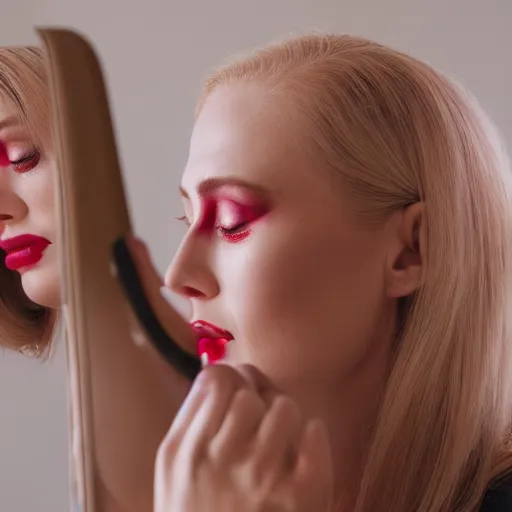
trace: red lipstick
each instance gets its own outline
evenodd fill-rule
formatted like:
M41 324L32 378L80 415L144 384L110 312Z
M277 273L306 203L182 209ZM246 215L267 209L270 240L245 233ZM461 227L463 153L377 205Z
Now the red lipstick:
M200 320L191 323L192 328L195 330L199 337L197 347L199 355L204 366L211 364L224 358L226 354L226 347L229 342L233 340L233 335L228 331L222 329L208 322Z
M6 254L5 261L5 266L11 270L18 270L24 267L31 266L36 264L42 259L45 249L52 243L45 238L29 234L25 234L15 237L0 241L0 249L4 250Z

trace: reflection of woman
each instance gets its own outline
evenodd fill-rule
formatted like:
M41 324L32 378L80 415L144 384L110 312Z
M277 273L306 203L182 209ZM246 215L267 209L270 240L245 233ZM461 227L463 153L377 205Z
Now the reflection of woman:
M506 475L512 468L512 451L505 436L512 421L512 310L512 233L510 167L494 129L473 99L434 69L405 55L361 39L339 36L310 36L272 46L219 70L208 82L201 99L182 185L187 233L167 277L167 284L190 300L206 354L217 357L228 340L227 365L208 367L188 398L188 404L160 448L157 475L158 510L320 510L322 493L329 489L328 459L311 453L311 438L326 449L321 427L305 420L318 416L329 433L337 511L447 512L476 510L491 481L499 488L488 495L483 510L511 510L512 483L506 484ZM285 465L290 453L307 464L302 469L324 469L320 478L314 470L305 481L316 487L311 491L294 487L296 465ZM257 366L271 381L265 383L261 376L242 378L235 367L243 362ZM290 399L269 400L275 385ZM307 424L303 451L297 446Z
M0 258L0 344L36 355L42 355L51 338L55 322L59 285L55 251L50 242L55 242L56 232L53 204L52 151L50 133L48 97L46 93L44 68L40 51L32 48L0 48L0 168L10 167L12 173L3 168L0 175L0 198L1 236L0 249L9 256Z
M30 48L0 48L0 246L3 250L0 260L0 345L36 356L43 356L52 344L59 308L59 271L56 248L57 230L54 207L53 174L54 160L51 140L49 99L42 51ZM102 478L98 486L105 512L145 512L152 509L154 456L167 427L189 386L178 379L172 389L164 389L152 363L140 354L140 349L126 339L123 354L92 370L92 378L101 384L103 393L96 400L95 417L99 424L108 426L96 434L98 471ZM71 410L75 413L78 402L73 401ZM153 272L153 267L148 265L145 271Z

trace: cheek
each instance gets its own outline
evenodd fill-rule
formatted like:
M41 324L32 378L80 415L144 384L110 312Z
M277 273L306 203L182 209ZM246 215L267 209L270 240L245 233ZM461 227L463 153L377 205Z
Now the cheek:
M264 358L269 363L286 360L300 366L310 365L313 360L323 368L330 364L350 366L358 356L362 346L371 333L374 316L379 308L382 284L381 264L372 241L348 235L335 238L326 236L325 231L292 228L271 233L255 232L236 256L219 258L230 262L221 287L234 321L246 341L243 346L249 360ZM275 357L283 353L283 358Z

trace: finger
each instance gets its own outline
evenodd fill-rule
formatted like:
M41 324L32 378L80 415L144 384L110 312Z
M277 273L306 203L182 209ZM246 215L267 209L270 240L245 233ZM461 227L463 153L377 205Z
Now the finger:
M243 377L251 388L257 392L265 403L270 407L274 399L278 396L282 394L278 388L274 384L267 376L254 366L249 364L244 364L236 367L236 369Z
M200 373L200 384L205 390L204 400L190 422L182 427L183 437L183 451L193 457L206 453L208 444L216 436L222 425L236 393L243 388L247 388L246 382L234 369L226 365L220 364L207 367Z
M331 497L333 488L333 474L331 449L327 431L324 423L318 419L314 419L309 421L304 430L299 449L297 461L292 477L295 482L297 489L310 489L312 495Z
M252 447L252 443L267 409L266 405L262 399L253 391L247 388L243 388L236 392L224 421L217 434L210 443L209 452L209 457L215 466L220 467L231 461L246 455L248 450Z
M196 355L196 341L197 337L194 332L181 316L169 303L162 294L163 281L161 277L157 272L147 248L143 243L132 236L127 236L125 240L127 246L133 259L147 299L149 302L154 313L164 330L185 349L192 354Z
M256 440L257 445L253 461L254 474L257 481L261 481L266 478L273 480L279 474L291 468L292 457L298 448L298 440L301 436L302 424L302 415L296 403L284 394L275 398L270 408L262 421Z
M204 401L208 392L208 387L203 384L203 375L202 371L195 380L189 392L177 413L165 437L163 444L180 441L189 427Z

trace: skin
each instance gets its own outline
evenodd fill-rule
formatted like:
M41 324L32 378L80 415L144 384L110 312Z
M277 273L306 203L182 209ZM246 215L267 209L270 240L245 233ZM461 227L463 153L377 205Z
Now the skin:
M306 137L307 129L293 107L255 84L222 86L209 97L197 121L191 138L190 153L181 186L188 231L165 279L166 285L190 300L193 320L205 320L233 333L226 360L205 379L204 387L212 393L210 415L205 411L202 425L221 425L234 436L249 420L251 433L260 430L265 417L277 414L243 374L242 368L257 367L265 376L276 394L286 396L298 419L281 420L291 449L300 457L301 451L298 441L311 418L319 418L327 431L333 469L323 473L325 491L334 478L337 500L349 507L354 497L368 431L375 418L377 402L386 380L395 333L398 298L411 294L420 284L422 272L423 207L420 203L399 211L377 224L366 223L354 213L354 204L339 182L334 181ZM243 465L227 460L222 465L210 464L212 446L219 442L213 432L207 449L193 451L205 443L200 428L183 433L173 427L160 448L156 492L160 498L158 512L172 508L170 498L166 501L165 486L178 485L173 470L178 460L193 459L195 470L220 484L224 474L243 474ZM208 510L213 501L195 502L209 488L194 479L183 491L195 505L180 510ZM256 485L251 489L243 488L248 503L259 498L261 489ZM240 403L240 389L248 388L247 404ZM285 471L276 489L287 479ZM268 466L278 463L269 456ZM237 485L234 477L230 489Z
M251 365L233 369L220 364L208 368L199 376L174 422L163 444L166 448L158 452L155 487L155 511L172 510L212 512L224 510L268 511L291 510L295 511L326 510L330 503L332 492L332 474L329 444L324 426L319 420L305 422L297 405L288 397L278 392L266 378Z
M0 164L0 238L4 239L23 234L30 234L44 237L52 243L45 251L42 259L35 266L19 269L22 279L22 285L27 296L36 303L53 308L58 307L60 295L59 286L59 273L55 243L57 237L53 185L53 147L36 148L27 131L23 125L12 102L0 94L0 140L5 146L8 158L12 162L29 157L25 163L7 166ZM40 155L38 162L36 154Z

